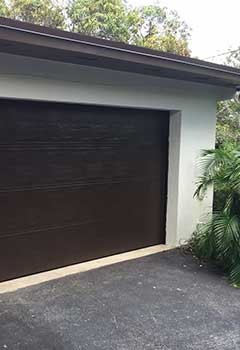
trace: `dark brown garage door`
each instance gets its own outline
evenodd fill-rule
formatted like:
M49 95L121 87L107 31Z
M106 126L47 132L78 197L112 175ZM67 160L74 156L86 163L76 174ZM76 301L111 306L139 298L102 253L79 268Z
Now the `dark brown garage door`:
M164 112L140 110L38 102L1 100L0 131L0 153L1 159L0 186L0 280L4 280L62 266L164 242L165 236L165 219L168 135L168 113Z

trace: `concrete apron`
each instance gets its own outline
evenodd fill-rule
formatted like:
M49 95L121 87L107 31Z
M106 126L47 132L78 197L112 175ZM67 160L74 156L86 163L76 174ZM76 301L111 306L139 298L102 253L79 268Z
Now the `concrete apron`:
M45 282L64 277L70 275L75 274L110 265L125 261L132 260L138 258L165 251L172 249L171 246L161 244L124 253L114 255L73 265L44 272L3 282L0 283L0 294L16 291L16 290L39 284Z

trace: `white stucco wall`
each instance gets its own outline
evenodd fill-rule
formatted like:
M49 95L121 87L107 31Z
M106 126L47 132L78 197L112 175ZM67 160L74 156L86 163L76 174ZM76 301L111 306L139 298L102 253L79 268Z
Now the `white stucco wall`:
M144 108L163 109L171 111L169 145L169 169L167 215L167 243L174 245L190 237L203 213L211 209L212 201L211 192L206 200L200 202L193 198L198 171L196 164L201 149L214 147L215 139L215 127L216 105L217 100L231 97L234 93L231 89L219 88L212 86L178 81L122 72L117 72L104 69L82 67L75 65L40 60L4 54L0 54L0 98L11 98L41 100L116 106Z

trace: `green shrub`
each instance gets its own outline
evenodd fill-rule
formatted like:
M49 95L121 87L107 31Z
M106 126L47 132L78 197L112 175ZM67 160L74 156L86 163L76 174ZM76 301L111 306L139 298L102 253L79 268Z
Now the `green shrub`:
M195 194L200 200L204 198L207 190L210 186L214 186L215 200L213 215L210 213L205 223L199 224L189 244L194 254L200 258L214 261L222 266L229 276L232 283L236 286L240 286L240 145L229 145L213 150L204 150L201 160L202 174L198 182Z

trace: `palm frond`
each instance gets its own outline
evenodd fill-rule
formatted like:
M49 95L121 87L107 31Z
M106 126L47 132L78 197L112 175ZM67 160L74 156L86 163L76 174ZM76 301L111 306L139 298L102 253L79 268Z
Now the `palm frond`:
M234 268L231 269L230 274L230 279L233 285L236 287L240 288L240 258L239 261L235 264Z
M204 150L199 164L201 172L201 175L198 180L196 190L194 196L200 199L204 198L206 192L210 186L214 186L215 196L218 200L218 206L219 210L214 212L206 222L197 226L190 243L192 250L198 257L206 259L213 260L222 266L229 276L232 283L240 287L240 146L223 147L215 150Z
M220 187L224 186L223 177L222 178L223 169L227 167L230 162L231 158L229 154L226 150L222 149L218 149L214 150L203 150L200 160L198 161L198 165L201 175L197 182L197 188L194 194L194 196L198 197L199 199L203 199L208 188L213 185Z

